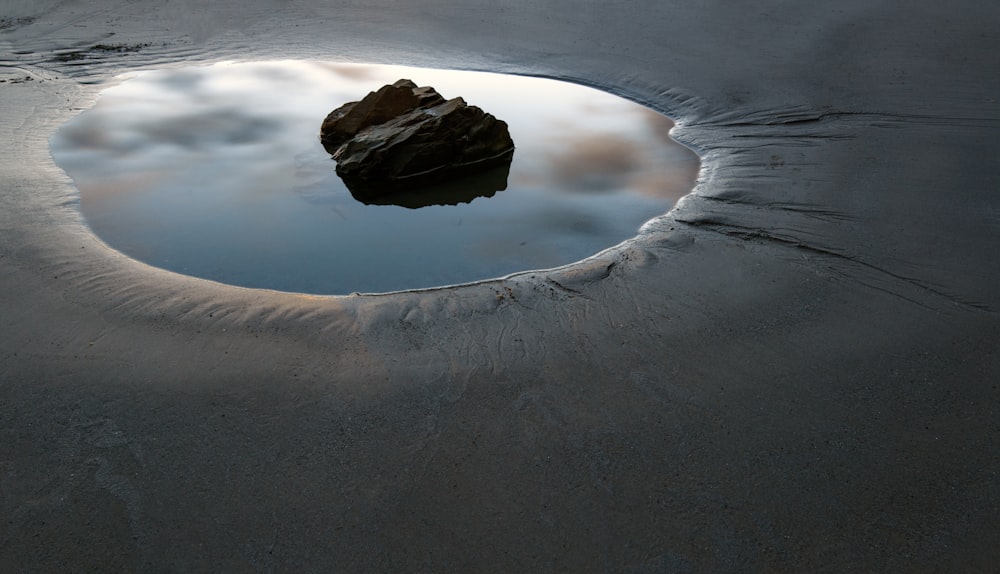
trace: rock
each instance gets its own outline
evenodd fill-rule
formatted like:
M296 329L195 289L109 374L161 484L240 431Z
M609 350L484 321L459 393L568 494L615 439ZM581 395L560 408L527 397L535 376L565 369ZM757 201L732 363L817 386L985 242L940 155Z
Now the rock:
M336 171L356 198L366 202L383 195L417 188L502 166L509 167L514 149L506 123L459 98L445 101L433 88L417 86L406 79L371 93L359 102L347 104L333 111L324 121L320 138L337 163ZM506 187L506 171L503 171L503 184L496 191Z
M365 128L383 123L420 107L432 106L444 102L444 98L433 89L428 87L420 88L408 79L401 79L391 85L384 86L375 92L371 92L361 101L347 103L331 112L325 119L321 127L321 140L329 153L333 154L339 146L352 138L359 132Z

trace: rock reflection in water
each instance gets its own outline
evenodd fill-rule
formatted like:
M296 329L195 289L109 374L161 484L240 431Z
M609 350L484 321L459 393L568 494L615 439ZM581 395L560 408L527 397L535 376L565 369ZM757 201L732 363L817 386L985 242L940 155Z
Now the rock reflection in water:
M472 201L477 198L489 198L506 189L512 156L508 156L506 163L474 174L469 174L454 180L437 182L416 186L411 189L396 189L383 193L372 193L370 189L358 193L350 183L346 184L353 197L366 205L394 205L412 209L433 206L454 206Z
M54 136L50 144L56 162L73 178L81 192L81 209L88 224L108 245L147 263L186 274L243 286L323 294L387 291L459 283L571 263L633 236L643 222L670 209L674 199L692 188L699 164L694 153L663 138L665 118L654 127L645 108L600 91L550 80L475 73L379 66L331 65L306 61L219 65L139 73L104 92L95 107L76 116ZM470 181L452 180L432 188L359 203L334 172L334 163L317 138L318 125L332 109L402 77L462 97L507 122L517 150L510 165ZM629 143L613 146L629 155L611 162L614 173L603 179L593 171L594 145L569 145L610 135Z

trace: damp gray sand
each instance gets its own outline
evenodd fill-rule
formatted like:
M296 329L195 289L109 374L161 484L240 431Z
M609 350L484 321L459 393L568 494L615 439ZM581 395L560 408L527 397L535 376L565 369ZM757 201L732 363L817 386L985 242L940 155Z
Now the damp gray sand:
M727 2L371 2L347 4L223 0L205 4L45 0L0 7L0 393L0 571L166 571L990 571L998 562L1000 351L998 113L1000 4L987 2L765 2L742 8ZM644 225L635 237L575 264L460 287L376 296L318 297L228 286L147 266L108 247L87 229L76 188L50 157L49 138L125 72L221 62L289 59L387 63L555 77L623 96L674 118L673 135L703 158L697 186L670 211Z

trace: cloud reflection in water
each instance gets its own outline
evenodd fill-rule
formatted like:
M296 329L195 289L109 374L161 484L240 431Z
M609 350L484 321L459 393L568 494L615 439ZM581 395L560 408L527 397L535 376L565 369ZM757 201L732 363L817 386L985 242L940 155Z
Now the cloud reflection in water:
M150 264L227 283L313 293L398 290L468 281L573 262L632 236L644 221L668 210L674 200L691 189L699 165L693 153L664 137L672 124L659 114L603 92L550 80L465 72L304 62L218 65L141 73L104 93L96 106L73 119L52 138L53 155L81 189L81 208L90 226L110 245ZM435 87L445 97L460 96L507 122L517 148L505 191L458 205L409 209L396 206L366 206L354 200L334 172L334 164L318 141L319 124L330 110L402 77Z

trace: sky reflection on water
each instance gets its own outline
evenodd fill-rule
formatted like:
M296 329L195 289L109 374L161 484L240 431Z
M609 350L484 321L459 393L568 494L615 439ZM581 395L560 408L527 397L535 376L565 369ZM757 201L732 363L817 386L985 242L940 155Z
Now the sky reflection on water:
M567 83L514 76L382 66L343 65L297 61L206 66L140 73L103 93L96 106L68 122L51 140L53 156L80 188L82 214L96 234L114 248L151 265L235 285L320 294L391 291L465 282L571 263L633 236L644 221L664 212L693 185L699 165L696 155L666 137L672 124L661 115L615 96ZM334 171L335 165L318 140L319 125L330 110L402 77L434 87L446 98L460 96L508 123L516 148L506 190L465 204L411 209L390 205L366 205L354 200Z

